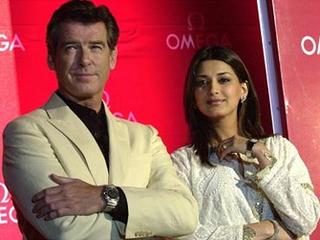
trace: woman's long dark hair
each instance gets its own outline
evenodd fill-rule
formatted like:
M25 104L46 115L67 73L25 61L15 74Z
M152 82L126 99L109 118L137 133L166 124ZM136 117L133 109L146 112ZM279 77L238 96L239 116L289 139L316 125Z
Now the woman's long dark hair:
M264 136L264 132L260 118L260 110L258 98L248 71L245 65L238 55L230 49L228 48L217 46L208 46L198 50L192 59L188 69L187 75L185 80L184 93L184 107L185 117L188 124L190 132L191 144L195 149L196 153L200 158L203 163L208 162L208 144L211 138L216 136L216 134L209 121L196 107L195 98L195 88L196 90L195 80L201 63L206 60L220 60L231 66L233 70L239 79L240 83L246 82L248 87L248 94L246 99L243 103L239 102L237 113L238 117L238 123L239 133L243 136L249 138L261 138Z

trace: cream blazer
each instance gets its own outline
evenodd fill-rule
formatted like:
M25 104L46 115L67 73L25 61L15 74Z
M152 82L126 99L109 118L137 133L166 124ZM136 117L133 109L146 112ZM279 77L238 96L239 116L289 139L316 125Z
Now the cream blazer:
M109 169L107 169L105 160L94 138L84 124L55 93L45 106L15 120L8 124L4 132L4 142L3 173L6 184L17 206L28 221L44 236L49 239L110 239L137 238L155 236L177 236L190 233L196 228L198 215L197 204L188 189L178 178L166 149L154 128L114 117L105 105L108 126L110 147ZM121 222L113 221L111 215L104 213L98 213L87 216L68 216L49 221L36 218L32 212L33 205L31 199L34 194L44 189L55 185L48 177L53 173L63 176L77 178L94 185L113 184L122 188L126 196L128 204L128 221L126 226ZM23 235L28 236L27 232Z

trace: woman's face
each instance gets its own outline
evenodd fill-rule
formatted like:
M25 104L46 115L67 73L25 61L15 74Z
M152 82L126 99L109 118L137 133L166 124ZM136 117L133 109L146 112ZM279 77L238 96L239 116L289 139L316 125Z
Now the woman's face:
M231 119L237 122L237 110L240 99L248 94L247 84L244 82L240 83L239 79L233 70L231 66L220 60L205 60L200 64L195 81L195 103L198 110L210 120L215 121L223 119Z

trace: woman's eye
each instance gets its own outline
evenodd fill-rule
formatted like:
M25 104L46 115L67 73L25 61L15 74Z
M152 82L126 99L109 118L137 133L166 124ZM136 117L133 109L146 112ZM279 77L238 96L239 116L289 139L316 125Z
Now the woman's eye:
M197 79L196 82L196 87L200 87L199 88L208 86L209 84L209 80L203 79Z
M223 84L228 82L231 80L228 78L221 78L218 80L220 81L218 82Z

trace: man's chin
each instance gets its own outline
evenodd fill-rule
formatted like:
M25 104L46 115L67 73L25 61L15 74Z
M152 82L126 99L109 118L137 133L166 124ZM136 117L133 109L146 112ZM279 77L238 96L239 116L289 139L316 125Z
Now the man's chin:
M97 92L95 91L81 90L69 92L70 91L63 91L59 90L61 94L65 96L67 98L72 100L83 101L93 99L102 98L102 93Z

